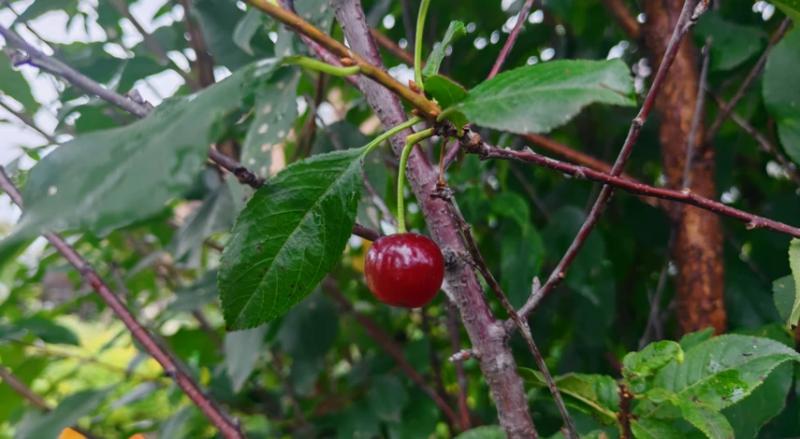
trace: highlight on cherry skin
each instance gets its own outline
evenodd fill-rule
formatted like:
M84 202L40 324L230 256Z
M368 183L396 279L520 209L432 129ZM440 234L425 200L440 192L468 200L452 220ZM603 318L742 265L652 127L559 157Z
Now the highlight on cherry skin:
M424 306L433 299L441 287L444 275L444 258L438 245L428 237L414 233L399 233L378 238L367 253L365 264L365 273L368 289L381 301L390 305L408 308L416 308Z

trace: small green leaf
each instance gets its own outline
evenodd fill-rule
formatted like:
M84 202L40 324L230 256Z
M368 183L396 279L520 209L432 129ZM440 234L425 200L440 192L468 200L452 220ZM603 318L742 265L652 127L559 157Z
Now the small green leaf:
M796 286L792 275L788 275L775 280L772 285L773 291L773 301L781 320L789 327L797 324L797 320L792 322L791 317L795 306L795 302L798 297Z
M467 91L460 85L454 82L448 78L440 75L434 75L424 79L424 89L426 93L437 101L442 108L450 108L462 101L467 97ZM459 111L453 109L441 115L441 119L448 120L459 130L469 122L465 115Z
M795 238L790 242L789 251L789 261L792 274L792 278L794 282L794 297L787 321L787 326L791 327L796 326L800 317L800 290L798 290L798 286L800 286L800 239Z
M795 81L797 72L800 71L800 29L794 29L787 34L774 48L769 54L765 68L762 89L764 101L768 111L776 119L780 141L784 149L794 162L800 164L800 106L796 103L800 102L800 87L787 87L786 84L791 84Z
M618 385L612 377L606 375L569 373L555 378L556 384L561 393L579 402L581 407L590 411L588 412L604 416L606 422L616 422L616 412L619 408ZM525 368L520 368L519 371L522 377L527 383L539 386L547 386L540 372Z
M233 223L237 211L229 185L221 184L208 195L201 205L186 221L175 234L169 248L177 262L187 258L190 266L196 266L200 257L200 253L205 241L212 233L229 229Z
M269 177L271 166L283 161L284 145L285 140L297 117L296 91L299 78L299 71L294 68L283 68L278 70L266 85L257 93L254 108L254 116L247 133L242 150L241 161L263 178Z
M733 404L750 395L776 367L788 361L800 361L800 354L778 342L764 338L739 335L722 335L701 343L686 351L685 360L681 363L674 361L663 368L656 374L653 385L675 392L679 399L693 401L714 410L720 410Z
M638 418L631 421L631 429L633 434L636 439L684 439L686 436L670 422L649 418Z
M437 74L439 70L446 53L446 48L458 39L466 35L466 30L464 24L459 21L452 21L449 25L441 42L437 42L433 48L422 71L423 77L429 77Z
M46 414L42 414L38 412L29 412L22 421L18 424L15 439L28 439L57 438L64 428L74 425L79 419L92 413L104 399L111 389L102 390L90 390L77 392L63 399L54 410Z
M460 434L454 439L505 439L506 435L503 429L497 425L487 425L474 428Z
M688 421L694 426L701 431L710 439L734 439L734 432L732 427L726 418L720 413L708 407L688 401L681 401L678 406L681 412L682 417Z
M771 2L779 7L786 15L792 18L796 23L800 18L800 0L775 0Z
M35 316L16 322L15 326L29 331L46 343L80 345L80 341L78 337L72 330L53 321L51 319L39 316Z
M306 360L319 363L321 358L331 349L337 338L339 329L337 309L327 296L318 293L311 296L290 311L281 322L280 329L277 334L277 340L284 352L290 355L295 361Z
M708 340L714 336L714 329L709 327L701 330L686 334L682 337L679 343L683 351L687 351L697 345Z
M231 380L235 392L239 392L255 367L257 361L262 351L262 344L267 327L264 324L255 328L239 331L230 332L226 333L224 342L225 360L225 365L226 371Z
M50 11L61 10L67 14L72 15L76 13L78 9L78 0L49 0L45 1L33 1L30 5L13 23L24 23L32 20Z
M664 340L652 343L648 345L639 352L630 352L624 357L622 373L625 378L635 387L643 385L646 379L650 377L663 367L673 361L682 362L684 355L680 345L674 341Z
M233 33L233 40L236 45L249 55L254 56L255 54L251 46L251 41L256 33L263 24L262 20L263 14L258 10L252 7L239 21L236 26Z
M391 421L400 422L402 419L401 414L408 400L408 395L405 388L402 383L397 377L390 375L384 375L372 380L367 396L371 408L376 414L380 418L385 421Z
M38 108L38 104L31 92L31 87L21 73L12 66L8 58L4 56L0 61L0 95L5 94L13 98L24 106L24 113L33 114Z
M522 67L502 73L470 90L467 98L447 111L455 110L463 112L470 121L482 126L520 134L546 132L565 123L580 112L582 108L593 103L603 103L616 105L631 106L635 104L633 97L633 82L627 66L620 60L597 61L581 60L563 60Z
M238 218L222 257L218 282L225 320L229 329L242 329L253 327L282 315L309 294L338 260L351 233L361 189L361 155L364 150L359 148L317 155L287 167L256 192Z

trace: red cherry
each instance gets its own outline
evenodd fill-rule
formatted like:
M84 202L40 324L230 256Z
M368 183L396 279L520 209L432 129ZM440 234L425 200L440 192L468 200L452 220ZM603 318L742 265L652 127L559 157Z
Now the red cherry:
M422 307L431 301L441 287L444 274L444 259L438 245L428 237L413 233L400 233L379 238L373 244L366 256L365 273L368 287L379 300L390 305L411 308Z

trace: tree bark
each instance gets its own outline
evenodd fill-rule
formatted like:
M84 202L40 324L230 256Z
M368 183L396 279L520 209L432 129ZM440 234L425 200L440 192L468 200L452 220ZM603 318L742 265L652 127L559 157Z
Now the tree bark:
M417 147L411 154L407 174L411 187L420 203L433 239L439 244L448 260L446 283L460 312L462 320L480 362L481 370L495 402L500 423L509 438L536 438L537 434L530 415L522 381L516 371L517 366L508 343L508 336L502 323L494 318L485 300L482 288L475 273L466 261L469 254L459 233L459 226L450 215L451 210L446 201L435 195L438 173ZM360 0L333 0L336 16L341 24L350 47L374 65L382 66L378 50L367 26ZM370 79L360 77L357 84L385 127L390 127L407 120L399 99L387 89ZM392 138L393 149L397 154L403 149L406 136L411 132L407 130Z
M678 271L675 282L677 291L678 321L681 332L685 333L711 327L719 334L726 329L726 316L723 297L724 286L723 237L719 218L714 214L692 206L681 206L673 214L673 224L675 237L671 254ZM663 87L663 92L655 106L661 117L659 133L664 171L669 187L678 189L683 188L688 139L690 135L699 82L698 53L690 39L685 39L682 44ZM664 0L648 0L643 4L647 20L643 27L644 40L653 60L661 59L671 32L680 13L683 2ZM704 141L702 121L695 132L694 150L689 171L689 190L705 197L716 198L714 149Z

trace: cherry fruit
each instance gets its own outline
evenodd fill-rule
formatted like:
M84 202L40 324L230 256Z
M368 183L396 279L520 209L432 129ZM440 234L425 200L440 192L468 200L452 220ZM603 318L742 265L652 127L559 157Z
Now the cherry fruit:
M441 287L444 274L444 258L438 245L428 237L413 233L400 233L378 238L367 253L365 265L365 274L368 287L379 300L390 305L409 308L422 307L431 301Z

